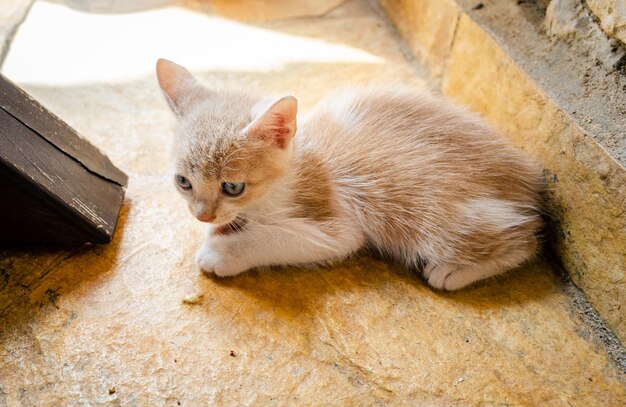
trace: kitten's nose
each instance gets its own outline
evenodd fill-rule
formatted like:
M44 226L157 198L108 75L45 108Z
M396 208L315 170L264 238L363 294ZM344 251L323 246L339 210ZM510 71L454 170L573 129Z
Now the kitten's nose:
M216 217L215 215L209 216L202 215L198 215L197 218L199 220L203 222L207 222L209 223L214 221Z

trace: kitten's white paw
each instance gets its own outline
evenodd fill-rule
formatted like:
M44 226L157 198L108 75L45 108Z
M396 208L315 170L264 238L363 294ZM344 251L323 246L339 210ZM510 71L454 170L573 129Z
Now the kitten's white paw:
M423 274L429 285L436 289L445 290L444 284L446 277L453 271L446 265L438 265L430 263L424 267Z
M453 291L458 290L475 282L500 274L507 269L491 264L477 264L470 266L463 266L456 264L450 264L448 263L435 266L430 264L424 267L424 276L430 285L440 290Z
M246 267L235 257L222 254L215 250L207 244L203 244L196 254L196 261L199 267L206 273L213 273L220 277L224 277L233 276L241 273L246 270Z
M432 263L429 263L425 265L422 271L423 276L428 280L433 271L436 267L437 266Z
M450 279L454 274L458 272L454 266L449 264L441 264L437 265L430 263L424 267L423 274L429 284L434 288L441 290L453 290L461 287L451 288L448 283Z
M432 287L440 290L453 291L464 287L479 279L476 275L475 271L466 267L453 264L444 264L439 265L429 264L423 269L423 275Z
M478 280L479 279L472 275L476 272L471 269L461 268L453 271L445 278L444 283L444 289L448 291L454 291L462 288Z

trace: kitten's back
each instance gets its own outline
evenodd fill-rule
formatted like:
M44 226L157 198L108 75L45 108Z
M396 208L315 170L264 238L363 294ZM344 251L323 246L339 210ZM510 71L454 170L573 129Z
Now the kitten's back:
M329 173L336 202L351 207L370 241L380 248L398 255L410 264L417 262L416 251L423 257L466 263L511 249L510 245L499 245L497 241L512 242L513 246L525 245L524 253L534 252L537 246L535 236L540 226L538 193L542 185L539 169L521 153L508 146L506 142L477 116L444 100L406 88L396 86L346 90L330 95L321 102L302 124L299 136L304 149L318 150Z

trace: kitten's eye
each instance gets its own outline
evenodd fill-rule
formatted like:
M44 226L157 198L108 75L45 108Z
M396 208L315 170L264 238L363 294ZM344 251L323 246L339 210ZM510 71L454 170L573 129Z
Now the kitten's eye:
M245 188L245 183L241 182L238 183L224 182L221 185L221 190L226 194L230 196L237 196L241 194L244 190Z
M192 188L192 186L189 180L183 176L179 175L175 175L175 179L177 183L182 189L187 190L188 190Z

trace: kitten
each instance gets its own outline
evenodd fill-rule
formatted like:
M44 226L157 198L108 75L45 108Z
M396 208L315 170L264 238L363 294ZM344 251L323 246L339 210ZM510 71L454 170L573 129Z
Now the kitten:
M185 68L163 59L157 61L157 76L162 89L180 124L174 150L176 187L188 203L190 210L199 220L213 224L196 257L200 267L219 276L232 276L258 266L325 263L344 258L367 244L411 267L422 267L423 276L434 289L453 290L503 272L533 258L538 248L537 234L541 226L539 196L542 183L538 168L520 153L510 147L477 116L442 99L400 87L375 87L347 90L329 95L296 125L297 101L291 95L275 100L258 99L246 93L209 90L201 85Z

